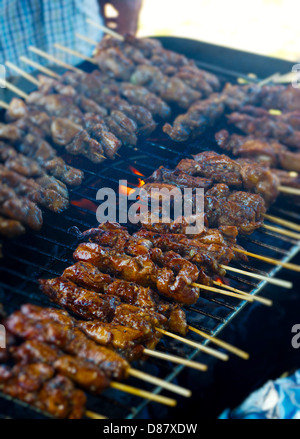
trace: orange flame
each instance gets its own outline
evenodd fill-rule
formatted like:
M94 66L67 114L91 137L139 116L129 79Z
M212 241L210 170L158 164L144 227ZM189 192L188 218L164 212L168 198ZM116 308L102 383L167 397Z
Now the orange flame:
M221 277L216 277L216 282L220 283L222 285L230 285L230 280L228 279L224 279L226 280L219 278Z
M128 196L135 191L135 188L131 188L123 185L120 185L119 188L119 193L123 195L127 195Z
M133 166L129 166L129 169L136 175L144 177L144 174L143 174L135 168Z
M89 200L83 198L79 200L73 200L72 199L71 204L78 207L84 208L93 212L96 212L98 205Z
M139 183L137 184L139 185L135 185L135 188L127 187L129 186L120 185L119 187L119 191L122 195L126 195L128 196L135 192L136 188L138 188L142 187L145 183L145 181L140 178L138 178Z
M139 183L138 187L142 187L145 183L145 181L139 178L138 177Z
M224 284L223 280L219 277L218 278L217 276L216 281L222 284Z

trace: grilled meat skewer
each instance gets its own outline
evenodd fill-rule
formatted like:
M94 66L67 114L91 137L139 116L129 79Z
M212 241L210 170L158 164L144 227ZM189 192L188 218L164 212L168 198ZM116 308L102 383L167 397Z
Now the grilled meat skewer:
M156 332L155 327L160 327L164 328L168 323L168 318L164 316L155 309L151 308L143 308L126 303L124 304L114 296L96 293L85 289L66 279L61 277L52 279L40 279L41 290L56 303L74 313L82 318L90 320L95 324L99 321L99 326L101 333L101 344L108 345L112 344L116 348L121 348L121 345L134 347L133 342L140 341L144 343L149 348L153 349L160 339L160 335ZM175 315L178 320L176 324L176 330L185 335L187 331L187 327L184 313L180 313L178 309L174 307L174 312L169 313L170 326L169 329L174 329L172 325ZM123 335L114 334L111 326L112 324L117 332L120 325L124 326ZM126 326L140 331L138 336L133 334L131 330L126 330ZM131 316L131 322L128 318L125 323L121 318L124 313ZM87 296L87 303L82 300L83 296ZM106 337L108 333L111 333L110 338ZM97 312L93 311L97 306ZM103 326L102 323L109 324Z
M133 283L118 279L113 278L109 275L100 272L96 267L89 263L85 262L78 262L64 270L62 277L71 281L89 290L95 291L97 293L104 293L109 295L118 297L126 303L140 307L154 309L161 313L168 312L172 307L171 305L159 299L158 295L152 290Z
M66 209L68 206L68 192L66 186L61 182L53 177L45 175L35 180L26 178L16 172L12 171L3 165L0 165L0 170L1 184L13 189L17 195L23 196L35 203L45 207L52 211L59 213Z
M192 264L174 252L166 252L165 254L159 249L151 249L146 251L142 248L142 253L138 254L140 250L135 249L138 255L134 256L125 255L99 245L95 243L85 243L79 245L74 254L74 258L79 261L90 262L101 270L107 271L111 274L123 277L126 281L134 282L143 286L156 287L163 296L173 299L180 303L191 304L196 302L199 296L199 289L190 285L198 280L199 275L199 271L194 264ZM158 267L163 264L164 268ZM140 249L145 246L141 245Z
M206 71L197 68L194 62L182 55L172 51L164 49L158 41L141 38L137 39L131 36L125 36L125 40L121 42L113 38L103 39L96 48L94 57L101 70L113 77L125 79L130 77L136 67L140 65L144 65L152 67L157 67L166 76L178 78L187 86L200 92L206 95L219 88L220 84L216 76Z
M233 124L248 134L252 134L256 133L262 137L273 137L293 147L299 147L299 114L291 114L291 118L284 115L276 116L272 116L266 111L252 105L259 105L266 108L272 108L290 111L299 111L300 108L297 93L292 87L272 86L261 86L257 84L241 85L233 85L228 83L221 92L212 94L207 99L194 102L189 108L187 112L176 117L172 125L168 124L164 125L163 130L175 141L181 142L198 137L210 126L222 116L227 109L236 112L228 116L228 122ZM249 107L257 116L240 113L236 111L246 111Z
M106 113L111 110L116 109L122 110L121 106L124 106L125 113L131 111L128 114L129 118L134 109L142 111L145 110L149 111L154 118L167 119L171 113L171 109L164 101L154 94L150 92L146 88L125 82L117 82L95 70L90 73L84 73L80 74L72 72L67 72L60 77L59 81L47 78L48 87L49 91L57 92L63 94L70 94L69 89L78 90L81 94L81 102L84 96L86 100L84 103L86 111L95 113L97 111L87 108L86 101L91 105L92 101L97 106L105 109ZM45 77L39 76L40 81L45 84Z
M40 362L23 365L16 364L12 369L7 366L0 366L0 387L1 391L10 396L21 400L57 418L80 419L84 416L86 400L85 394L80 390L76 389L70 379L62 375L58 374L54 376L55 371L53 366Z
M269 114L256 117L249 114L239 112L235 112L227 116L229 125L232 124L245 133L251 135L257 135L263 137L268 137L273 138L291 147L300 148L300 129L294 129L292 125L280 117L282 116L273 116Z
M41 229L43 221L42 217L42 213L35 203L23 196L17 195L15 191L11 188L6 185L1 183L0 186L0 214L4 215L10 219L15 220L21 223L26 225L32 229L37 231ZM13 225L18 228L16 229L20 230L20 226L16 224Z
M17 346L11 348L11 354L16 363L23 365L34 363L43 363L52 365L56 372L72 380L77 385L95 394L100 393L110 385L109 380L101 370L93 364L81 359L64 354L60 349L40 341L34 339L30 339Z
M184 159L179 162L176 169L193 176L198 176L207 178L217 183L222 183L235 189L241 189L258 194L264 199L267 205L275 201L279 193L278 189L279 181L277 177L264 167L250 164L246 164L242 165L225 155L220 155L212 151L206 151L193 156L194 160L188 159ZM155 173L150 177L150 181L155 179Z
M200 273L206 272L206 277L202 275L202 283L208 284L209 280L207 276L214 274L225 275L224 270L220 268L219 264L228 264L233 258L240 259L240 254L235 254L232 244L235 243L235 239L226 240L220 231L208 229L203 231L200 235L193 235L189 237L185 234L171 233L159 233L155 230L151 231L142 228L131 236L126 228L114 223L105 223L98 226L98 228L87 230L81 235L84 239L88 238L90 242L94 242L103 246L107 246L112 248L120 253L131 254L142 245L142 242L150 241L152 247L156 247L164 251L174 251L193 263L197 265Z
M284 112L291 112L300 110L300 101L299 94L298 90L291 85L286 86L282 85L265 85L263 88L261 98L261 105L263 108L274 109L278 109Z
M231 110L240 108L242 106L257 103L262 88L254 84L246 86L234 86L230 84L227 84L222 92L211 94L207 99L194 102L189 108L187 112L176 117L172 125L166 123L163 128L163 131L170 136L173 141L181 142L196 138L202 134L208 127L213 125L224 113L227 107Z
M95 58L100 69L105 73L115 78L131 82L135 85L146 87L150 92L154 93L168 103L170 102L175 103L184 108L186 108L193 102L201 98L201 93L191 88L181 79L175 76L171 77L167 76L156 66L146 63L136 65L117 48L113 47L106 50L102 50L98 52Z
M15 99L11 101L10 106L6 113L9 121L14 120L9 131L13 132L14 125L18 128L15 133L15 142L22 140L22 132L33 134L34 138L44 138L51 137L54 142L60 146L64 146L69 153L75 155L82 155L97 163L103 161L104 149L109 156L114 156L115 152L121 145L120 141L109 131L102 117L98 116L93 123L90 115L83 116L81 112L79 114L84 120L83 126L77 122L82 119L78 115L77 107L72 106L72 103L67 102L69 96L52 95L44 97L42 109L46 106L53 113L50 115L41 110L41 104L36 111L35 106L27 105L22 101ZM11 140L10 133L7 129L0 131L0 137ZM44 123L41 127L39 123L40 114L46 115ZM93 138L93 133L97 131L97 136L100 142ZM21 105L23 107L22 112L18 109ZM31 100L36 96L32 93ZM61 117L55 116L59 113Z
M265 203L263 199L260 195L250 193L242 191L230 191L230 188L224 184L215 184L212 188L207 191L204 196L204 223L205 227L216 228L236 227L240 234L250 234L262 225L264 219L263 215L266 211ZM149 197L153 188L161 189L166 188L168 191L177 186L159 182L146 183L143 187L143 190L149 193ZM140 222L146 226L152 223L147 212L146 214L140 214ZM191 222L195 221L195 215L192 215ZM195 206L193 194L191 202ZM200 220L203 220L203 214L200 214ZM169 218L168 223L172 222ZM184 228L187 226L185 223ZM162 222L158 220L157 222Z
M114 310L110 314L110 318L120 302L125 303L152 313L153 312L166 316L168 320L168 330L176 332L185 335L187 331L187 325L184 313L179 306L170 304L159 299L158 295L154 291L136 284L119 279L114 279L110 276L99 271L96 267L89 263L85 262L78 262L73 265L65 269L61 278L47 281L41 280L42 289L48 296L52 297L52 292L55 296L54 299L58 299L60 291L70 310L82 317L89 318L99 318L100 308L93 313L89 309L89 301L83 302L85 304L79 307L80 301L80 295L88 293L91 298L94 294L95 300L101 309L100 299L104 302L112 303L109 296L114 300L113 305ZM74 307L72 299L76 296L77 299ZM72 293L68 295L67 290L71 288ZM85 306L87 306L88 310L84 313ZM105 305L102 306L103 310L105 310ZM54 290L59 290L58 294ZM71 284L65 281L71 281ZM60 301L61 306L64 303ZM108 296L106 299L104 295Z
M27 305L22 307L21 310L10 315L4 322L5 327L16 336L29 340L34 339L43 342L51 344L71 355L75 355L82 359L89 361L97 365L104 373L109 378L123 379L128 376L129 364L121 357L116 353L111 350L97 344L85 336L78 328L74 327L54 321L39 314L38 310Z
M44 109L47 113L53 116L63 118L67 117L73 122L78 125L86 126L85 114L90 117L94 115L98 118L98 126L106 127L107 132L109 127L112 132L125 142L132 144L136 144L137 140L136 133L147 135L155 129L156 125L152 118L151 113L145 108L139 105L131 105L125 100L120 98L118 94L118 90L114 84L112 90L110 85L105 83L102 78L98 79L99 84L92 88L100 91L96 94L94 90L93 101L91 98L90 93L85 91L86 96L79 94L78 96L78 91L83 88L82 79L83 74L71 79L77 81L76 87L77 91L70 85L65 86L59 81L39 76L39 79L42 83L39 91L31 93L27 99L28 104ZM9 110L7 117L11 120L15 113ZM108 116L103 104L111 111ZM101 91L104 86L104 96L101 99ZM110 95L108 100L107 90L110 89ZM103 135L99 139L95 138L101 143ZM91 86L90 81L86 81L90 88ZM112 159L114 154L108 154ZM154 100L150 96L150 102ZM98 134L102 133L98 129ZM20 116L20 110L17 115ZM57 92L60 94L52 94Z
M100 114L104 117L108 115L111 110L119 110L124 112L138 122L134 115L135 111L143 112L145 119L143 126L146 122L151 120L149 113L150 111L151 117L166 119L170 116L171 111L169 106L157 96L143 87L124 82L119 83L96 70L90 73L83 72L79 74L71 71L65 73L57 80L39 74L39 80L42 84L39 90L45 94L49 94L58 93L63 95L75 97L75 102L84 112ZM153 125L153 118L150 124Z
M31 125L24 121L22 126L15 124L0 124L0 138L10 142L12 144L9 144L2 142L0 144L0 148L2 160L11 159L15 156L12 149L12 145L15 150L22 155L22 161L26 160L24 157L28 158L31 167L33 163L32 160L36 162L35 168L39 171L40 167L54 177L59 179L68 185L72 186L76 186L81 184L83 177L83 172L66 164L62 158L56 156L56 151L40 136L44 133L39 129L38 133L33 134L27 132L32 129L32 123ZM20 103L25 104L21 100L13 99L9 105L18 107Z
M231 134L226 130L224 129L214 134L219 147L225 150L232 152L233 155L243 158L253 159L262 164L274 168L279 166L287 170L293 170L297 171L299 169L293 169L293 167L298 165L297 154L289 151L287 147L275 140L256 136L254 135L246 136L235 134ZM289 157L293 158L295 160L289 160Z

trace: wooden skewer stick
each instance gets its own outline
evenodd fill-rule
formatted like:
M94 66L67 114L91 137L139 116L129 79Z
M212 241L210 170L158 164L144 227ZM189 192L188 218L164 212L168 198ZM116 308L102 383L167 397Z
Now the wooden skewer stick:
M99 29L115 38L121 40L119 41L124 41L124 37L118 33L107 27L99 24L88 18L86 21L87 23Z
M191 340L187 339L176 334L171 333L163 329L156 327L155 330L165 335L175 339L181 342L191 346L204 352L215 357L224 361L226 361L229 359L228 355L227 355L216 350L195 342Z
M32 83L38 86L40 85L40 82L33 76L29 74L22 69L17 66L9 61L6 61L5 64L12 70L16 72Z
M254 300L252 295L248 295L251 297L243 296L243 295L232 292L222 290L218 288L208 286L196 283L194 283L191 285L199 288L220 294L228 296L237 298L241 300L245 300L251 302L255 301Z
M192 393L191 392L190 390L166 381L136 369L130 367L129 371L129 375L142 380L163 388L170 391L178 394L185 397L190 397Z
M79 69L75 67L60 60L52 55L48 54L45 52L32 46L30 46L29 49L31 51L42 57L43 57L63 67L69 70L73 70L74 72L82 74L82 70Z
M28 95L19 88L10 83L11 82L5 81L6 88L23 98L26 99L27 99ZM2 81L0 78L0 82Z
M265 224L262 224L262 227L266 229L277 233L282 235L290 237L295 239L300 240L300 234L284 229L283 229Z
M60 79L60 75L44 66L24 56L21 56L20 59L23 62L46 74L47 75L58 79L59 77Z
M289 171L288 173L290 177L295 178L297 178L299 175L300 174L296 171Z
M19 74L24 77L30 82L39 87L41 86L41 85L40 81L36 80L32 75L28 75L24 70L16 66L13 66L17 68L14 70L18 71ZM12 67L11 67L12 69L14 68Z
M75 33L75 36L80 39L86 42L87 42L92 45L96 45L99 43L94 40L90 39L89 37L82 35L78 33Z
M92 419L109 419L103 415L99 414L89 410L86 410L85 412L85 416Z
M278 186L278 190L283 193L291 194L292 195L296 195L300 196L300 189L286 186L280 186L282 185Z
M278 109L270 109L268 110L269 114L274 115L281 115L282 113L282 111Z
M246 352L232 345L206 333L198 329L188 325L188 329L202 336L202 337L207 339L219 346L240 357L246 360L249 359L249 354Z
M272 215L266 214L262 215L268 220L280 225L282 225L289 228L300 232L300 225L295 223Z
M244 254L266 262L274 265L278 265L291 270L293 271L300 272L300 265L292 264L294 263L285 262L272 258L260 255L253 253L240 249L235 248L235 251L237 251Z
M230 290L231 291L236 292L239 294L252 297L254 301L256 301L268 306L272 306L273 303L272 300L263 297L257 296L255 296L238 289L234 288L230 286L217 281L213 281L214 284Z
M285 288L291 289L294 286L291 282L276 278L273 278L254 273L244 270L229 266L223 265L221 263L220 267L226 270L231 271L251 277L261 280L263 280L269 283Z
M261 86L265 85L271 82L276 78L280 76L279 72L275 73L264 79L259 82L258 85Z
M115 382L111 382L109 387L137 396L169 406L174 407L177 405L177 401L173 399L164 396L158 395L155 394L144 390L133 387L123 383Z
M163 360L170 361L174 363L180 364L196 369L196 370L205 371L207 370L207 365L183 358L151 349L143 348L143 353L150 356L163 359Z
M5 102L1 100L0 101L0 107L1 107L7 110L8 108L9 110L9 104L8 104Z
M95 60L94 59L84 55L79 52L68 48L58 43L55 43L54 46L57 49L65 52L75 56L89 62L93 64L97 64Z

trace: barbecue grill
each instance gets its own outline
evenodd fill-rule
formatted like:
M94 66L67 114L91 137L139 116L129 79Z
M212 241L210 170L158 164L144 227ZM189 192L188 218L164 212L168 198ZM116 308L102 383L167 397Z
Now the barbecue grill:
M127 180L130 187L138 187L141 183L141 179L148 176L161 165L172 168L182 159L205 150L215 150L219 152L214 139L214 133L223 128L225 121L225 117L198 139L184 144L171 142L162 132L160 127L146 139L140 139L136 147L122 146L115 161L106 160L99 165L95 165L85 159L64 155L65 161L84 171L85 179L80 187L70 188L70 208L59 216L48 211L43 213L44 223L42 230L37 233L30 231L14 240L4 241L3 248L4 257L1 261L0 270L0 300L9 314L22 304L30 302L38 305L53 306L46 296L41 293L38 286L38 279L59 276L65 268L73 263L72 254L78 244L77 229L83 231L97 225L95 213L97 207L96 192L100 187L109 187L118 192L119 180ZM190 40L175 38L159 38L165 47L184 54L194 59L200 68L204 68L216 74L222 83L235 82L239 77L246 78L249 72L257 74L257 81L276 72L284 73L290 70L292 65L288 62L224 48ZM246 302L233 298L203 292L197 304L185 308L188 323L212 335L217 335L245 308ZM127 418L150 417L153 404L111 389L96 397L88 396L87 408L96 411L111 418ZM287 262L299 252L300 247L296 240L266 230L261 228L250 236L239 237L239 243L251 252L258 253ZM4 417L23 418L48 418L45 414L21 402L14 401L6 395L0 394L0 415ZM191 359L196 358L212 367L216 360L194 349L169 340L165 336L160 343L159 349ZM152 359L142 363L142 369L167 381L176 381L184 366L175 367L170 363ZM253 280L228 272L227 276L231 286L252 294L256 294L264 290L266 282ZM300 205L282 198L272 209L271 213L295 221L300 220ZM249 263L235 266L256 273L273 277L281 269L250 257ZM28 93L33 89L21 79L16 85ZM162 389L158 387L154 389L145 385L145 389L159 394ZM199 341L200 337L190 332L189 338ZM165 409L160 407L160 416L168 415ZM91 67L85 63L81 65L87 70ZM135 385L135 381L131 378L128 383ZM7 92L7 101L12 95ZM185 403L179 399L179 406ZM209 340L203 340L203 344L207 344Z

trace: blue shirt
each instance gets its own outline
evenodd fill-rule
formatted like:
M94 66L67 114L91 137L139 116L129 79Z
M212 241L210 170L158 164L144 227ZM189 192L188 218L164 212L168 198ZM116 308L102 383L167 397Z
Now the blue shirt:
M102 37L102 31L85 22L88 18L103 25L98 0L0 0L0 65L6 61L10 61L27 71L33 71L33 68L18 59L23 55L45 66L51 62L27 50L29 46L34 46L47 52L70 64L77 64L83 61L78 58L60 51L53 47L54 43L59 43L72 49L88 55L92 54L94 46L76 37L76 32L98 42ZM7 77L14 73L7 69Z

